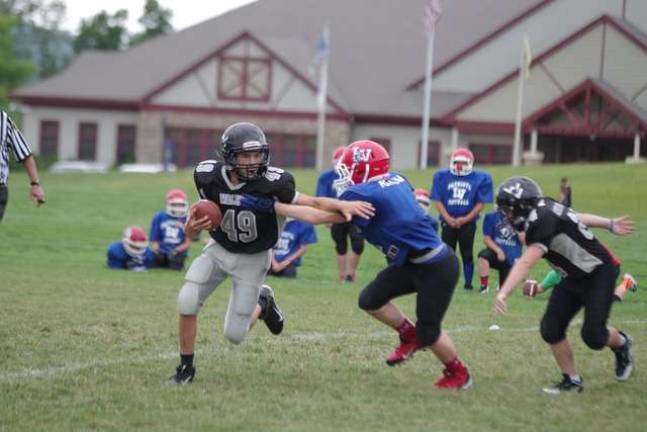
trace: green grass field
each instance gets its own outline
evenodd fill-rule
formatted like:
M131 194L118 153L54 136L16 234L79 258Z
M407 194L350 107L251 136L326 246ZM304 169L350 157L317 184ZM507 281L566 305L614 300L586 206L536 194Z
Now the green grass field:
M493 294L482 296L457 289L444 324L474 376L474 388L463 392L436 392L432 386L442 368L429 352L418 353L413 360L398 368L387 368L383 359L396 343L396 334L356 308L358 292L384 264L381 255L371 248L364 254L358 284L337 284L332 242L324 228L318 228L320 242L309 250L298 281L270 279L287 319L284 333L276 338L260 323L241 346L230 345L222 336L223 319L230 287L228 281L209 299L200 316L195 383L178 389L164 384L178 362L175 302L183 278L181 273L157 270L146 273L110 272L105 266L105 249L129 223L147 227L153 212L162 209L165 191L179 185L195 197L189 172L167 175L42 175L48 204L38 209L27 200L26 176L18 172L12 173L10 203L0 230L0 431L150 430L247 431L640 431L647 425L647 375L641 367L647 356L647 275L645 252L647 241L647 167L616 165L572 165L531 168L515 171L510 168L491 169L496 183L519 171L537 178L548 195L557 193L559 178L566 174L572 180L575 210L612 215L631 214L637 222L637 233L629 238L616 238L603 231L597 234L623 259L623 270L632 272L644 286L613 308L611 322L632 335L636 343L637 370L629 382L619 383L614 380L611 351L591 352L579 338L578 317L569 332L586 386L584 394L553 397L542 394L541 387L559 379L559 373L537 329L547 298L525 299L518 290L509 301L510 313L500 318L492 313ZM314 190L315 172L296 171L298 189L308 193ZM416 186L429 187L432 170L406 173ZM408 314L413 314L412 297L397 301ZM547 267L543 263L533 276L541 278ZM502 327L498 332L487 331L494 322ZM199 245L192 246L191 259L199 254ZM475 252L482 246L479 233Z

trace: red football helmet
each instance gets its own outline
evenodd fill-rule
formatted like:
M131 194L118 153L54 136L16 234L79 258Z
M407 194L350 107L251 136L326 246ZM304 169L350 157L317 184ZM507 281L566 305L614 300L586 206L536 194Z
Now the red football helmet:
M469 149L463 148L458 148L452 152L450 162L450 172L455 175L460 176L464 176L468 175L472 172L474 161L474 157L472 153Z
M360 140L352 143L346 147L336 166L337 172L340 178L335 185L345 187L351 184L357 184L364 183L373 178L387 174L389 170L390 161L390 157L387 151L379 144L375 142L367 140Z
M122 243L127 254L133 257L143 256L149 244L147 236L144 230L138 226L129 226L123 231Z
M340 146L334 150L332 158L334 163L337 163L338 159L339 160L343 153L346 147L342 146Z
M171 189L166 195L166 210L167 214L173 217L179 218L184 217L187 215L189 204L186 193L179 189Z
M415 189L414 194L416 201L425 209L429 208L430 202L430 195L428 191L422 188L419 188Z

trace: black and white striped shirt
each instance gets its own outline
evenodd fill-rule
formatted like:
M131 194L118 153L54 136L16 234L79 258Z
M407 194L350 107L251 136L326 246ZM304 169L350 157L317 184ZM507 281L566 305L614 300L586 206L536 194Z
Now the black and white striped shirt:
M15 126L6 112L0 110L0 184L6 184L8 180L9 170L9 148L13 152L14 156L17 161L22 162L32 154L30 147L17 127Z

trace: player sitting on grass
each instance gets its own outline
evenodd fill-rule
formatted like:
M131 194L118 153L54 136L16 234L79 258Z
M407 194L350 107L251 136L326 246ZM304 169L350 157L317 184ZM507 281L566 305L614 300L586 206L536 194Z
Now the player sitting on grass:
M552 270L547 273L541 283L538 283L534 280L526 280L525 284L534 284L535 289L531 290L528 294L524 293L524 295L531 297L544 293L557 285L561 281L562 277L556 270ZM637 292L638 284L635 278L630 273L625 273L621 282L616 287L614 291L614 301L619 302L623 301L627 291Z
M371 203L375 209L375 215L367 219L354 217L352 222L360 228L367 241L374 245L384 253L389 264L364 288L359 297L359 307L381 322L394 329L399 335L401 342L386 360L390 366L406 361L419 349L429 348L444 365L443 376L434 384L437 389L462 389L470 387L472 381L468 370L459 358L452 339L441 328L443 318L449 306L459 273L458 260L453 252L436 234L437 222L422 210L414 196L412 187L402 175L389 172L390 158L388 152L380 145L372 141L358 141L347 146L336 167L340 178L337 183L341 200L359 200ZM416 324L407 318L391 300L397 297L416 293Z
M152 249L155 254L155 266L177 270L182 270L188 254L187 252L191 244L191 238L185 235L185 226L188 207L188 202L186 193L179 189L171 189L166 196L166 209L155 214L151 223L149 235Z
M279 239L273 250L271 268L269 274L275 276L293 278L297 277L297 269L301 264L303 256L306 252L308 245L316 243L317 239L316 233L312 225L295 219L288 218L284 226Z
M523 233L517 233L503 213L497 210L486 214L484 218L483 227L483 241L486 247L478 253L478 262L480 281L480 293L485 295L489 290L489 271L491 267L497 270L499 275L499 286L501 286L506 278L512 266L522 253Z
M541 337L549 344L562 375L562 380L554 386L544 388L544 393L559 394L563 392L582 392L584 383L577 371L572 350L567 338L566 332L570 322L581 308L585 310L581 336L586 345L593 350L600 350L608 346L615 355L615 375L617 380L623 381L629 378L633 369L632 346L633 342L630 336L607 324L613 300L613 292L619 271L619 262L609 250L597 240L588 227L605 228L617 235L627 235L633 232L633 223L629 217L608 218L590 214L577 214L571 209L549 198L544 197L540 188L533 180L526 177L512 177L502 183L497 192L497 205L508 217L515 228L526 233L526 250L514 265L496 297L494 309L499 313L507 312L507 299L514 287L521 282L542 257L564 274L563 278L553 289L540 325Z
M110 269L122 269L134 271L144 271L153 266L154 260L154 254L149 248L149 243L146 234L143 229L137 226L129 226L124 230L122 240L110 244L107 251L107 264Z

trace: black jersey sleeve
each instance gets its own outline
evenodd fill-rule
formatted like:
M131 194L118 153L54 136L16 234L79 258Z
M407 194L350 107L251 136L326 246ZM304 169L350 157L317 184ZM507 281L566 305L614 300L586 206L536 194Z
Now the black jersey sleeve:
M280 203L293 203L296 197L296 189L294 177L288 172L278 168L269 167L265 176L271 185L271 193Z
M209 196L209 186L214 180L220 169L220 167L216 160L207 160L199 163L194 170L194 181L199 194L202 199L214 199Z
M530 246L534 244L539 246L547 252L549 248L551 240L557 235L558 225L558 217L553 211L546 206L541 206L541 203L539 207L531 212L528 219L526 233L526 244Z

